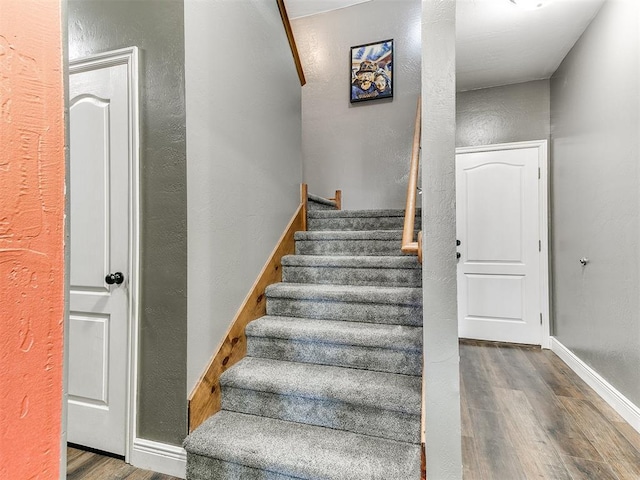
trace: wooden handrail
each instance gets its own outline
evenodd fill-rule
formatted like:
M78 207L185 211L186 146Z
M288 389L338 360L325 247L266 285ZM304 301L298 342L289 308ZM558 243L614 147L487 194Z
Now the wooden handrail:
M283 0L276 0L280 13L291 50L301 86L305 86L306 81L297 47L291 26L285 5Z
M416 205L417 190L420 158L421 126L421 98L419 95L416 115L413 142L406 201L404 225L401 248L402 252L414 254L418 254L418 260L422 263L422 256L421 252L422 248L422 236L420 231L418 234L418 239L414 240Z

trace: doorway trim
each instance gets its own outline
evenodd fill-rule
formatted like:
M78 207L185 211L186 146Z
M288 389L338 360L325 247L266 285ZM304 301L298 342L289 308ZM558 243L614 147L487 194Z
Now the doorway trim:
M130 462L136 437L137 376L139 359L138 350L139 315L140 254L140 181L139 177L140 165L140 131L139 108L139 57L138 48L134 46L87 56L69 61L68 75L119 65L127 65L128 102L129 106L129 134L131 139L128 158L129 188L128 214L129 232L128 239L129 249L128 268L129 273L128 284L129 288L128 315L129 324L127 346L127 368L125 410L125 461ZM68 360L68 347L65 356L65 364Z
M541 346L545 349L551 349L549 278L550 271L549 260L549 198L549 177L548 140L541 140L505 143L479 146L461 147L456 148L456 154L474 153L507 150L534 148L538 149L539 180L538 185L539 211L539 228L540 252L539 261L540 283L540 297L539 302L541 317Z

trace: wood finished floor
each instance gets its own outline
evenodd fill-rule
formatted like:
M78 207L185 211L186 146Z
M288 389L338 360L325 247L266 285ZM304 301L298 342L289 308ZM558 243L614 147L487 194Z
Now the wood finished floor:
M464 480L504 480L535 479L566 480L640 480L640 435L634 430L561 360L551 351L530 347L501 345L481 342L463 341L460 346L461 363L462 437Z
M137 469L119 459L69 447L67 449L67 480L166 480L179 480L178 478L145 470Z
M640 480L640 436L552 352L531 347L467 341L460 344L461 368L461 398L464 480L518 480L522 479L567 480ZM68 480L178 480L173 477L134 468L117 459L68 448Z

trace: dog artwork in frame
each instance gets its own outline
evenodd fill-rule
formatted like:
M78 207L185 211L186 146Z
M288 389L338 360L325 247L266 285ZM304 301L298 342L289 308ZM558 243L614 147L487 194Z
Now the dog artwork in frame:
M393 39L351 47L351 72L350 103L393 97Z

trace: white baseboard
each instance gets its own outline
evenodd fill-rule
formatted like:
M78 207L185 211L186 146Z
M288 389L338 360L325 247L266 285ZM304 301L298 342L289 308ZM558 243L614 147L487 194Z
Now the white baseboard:
M637 431L640 432L640 409L615 388L594 370L559 341L555 337L551 337L551 350L556 354L581 378L621 416Z
M133 447L129 461L135 467L181 478L186 478L186 452L183 448L171 445L144 439L136 438L133 443Z

